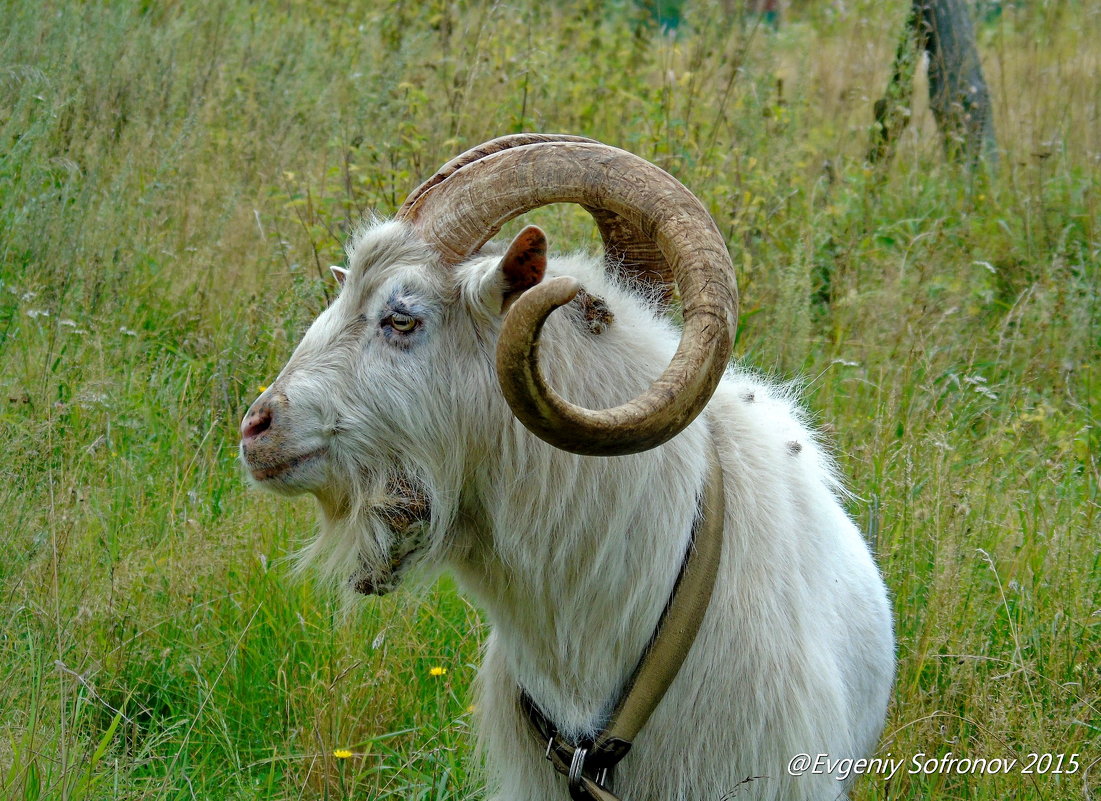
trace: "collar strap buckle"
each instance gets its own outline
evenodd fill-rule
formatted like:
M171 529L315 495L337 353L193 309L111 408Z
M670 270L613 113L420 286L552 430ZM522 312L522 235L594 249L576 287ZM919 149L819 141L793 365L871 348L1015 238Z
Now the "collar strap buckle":
M567 778L570 795L574 801L615 801L609 786L614 766L626 756L632 744L619 738L599 735L595 740L587 739L575 744L562 737L557 730L526 692L521 692L520 705L532 728L546 744L545 756L552 764L556 771Z
M569 792L573 801L587 801L588 795L582 784L585 760L589 750L582 747L575 747L573 753L567 776Z

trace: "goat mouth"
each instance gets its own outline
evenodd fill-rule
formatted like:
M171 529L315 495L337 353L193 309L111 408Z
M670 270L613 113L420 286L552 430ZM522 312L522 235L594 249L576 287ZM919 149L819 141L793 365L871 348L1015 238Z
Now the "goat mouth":
M323 455L327 449L323 446L297 455L275 464L262 463L258 464L249 459L247 452L244 456L245 462L251 476L254 480L261 483L275 479L284 478L297 468Z

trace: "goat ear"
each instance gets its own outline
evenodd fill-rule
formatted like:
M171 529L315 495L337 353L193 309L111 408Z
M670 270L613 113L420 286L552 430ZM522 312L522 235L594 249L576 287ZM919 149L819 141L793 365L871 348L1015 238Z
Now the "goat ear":
M348 275L348 269L334 265L330 266L330 270L335 278L339 286L343 287Z
M501 311L506 311L511 304L520 294L541 282L545 274L547 260L546 256L547 244L544 232L535 225L525 227L514 239L500 263L498 270L503 288Z

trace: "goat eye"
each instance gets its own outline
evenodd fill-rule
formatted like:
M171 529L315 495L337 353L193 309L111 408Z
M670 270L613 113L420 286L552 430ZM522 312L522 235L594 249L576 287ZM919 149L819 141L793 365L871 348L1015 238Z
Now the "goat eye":
M417 326L418 322L414 317L400 313L393 313L387 319L387 321L393 329L399 332L406 333L413 331Z

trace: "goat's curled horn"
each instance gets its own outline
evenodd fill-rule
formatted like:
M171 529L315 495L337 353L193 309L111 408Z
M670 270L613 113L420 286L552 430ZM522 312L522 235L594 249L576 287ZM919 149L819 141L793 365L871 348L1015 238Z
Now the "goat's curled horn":
M682 299L684 330L678 350L663 374L642 395L620 406L592 411L566 402L547 385L537 362L538 334L549 313L572 300L580 286L571 278L550 279L526 291L509 307L498 342L497 369L502 390L515 415L535 434L561 449L587 455L621 455L655 448L684 429L707 404L728 363L737 317L737 291L732 265L723 239L708 213L692 193L668 173L633 154L580 137L520 133L490 141L454 159L409 196L397 217L413 225L447 264L456 264L471 255L513 218L534 208L560 202L579 203L595 217L611 262L643 280L676 285Z

